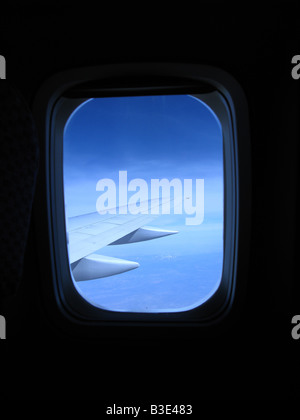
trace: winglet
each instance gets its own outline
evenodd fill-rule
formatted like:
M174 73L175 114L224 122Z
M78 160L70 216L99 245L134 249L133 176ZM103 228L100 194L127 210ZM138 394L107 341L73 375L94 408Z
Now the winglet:
M73 276L76 281L83 281L106 277L122 273L139 267L139 263L131 261L96 254L92 254L88 256L83 258L78 262L71 264L72 272Z
M155 239L158 238L171 235L178 233L178 231L173 231L156 228L144 227L136 230L111 243L110 245L116 245L130 243L138 242Z

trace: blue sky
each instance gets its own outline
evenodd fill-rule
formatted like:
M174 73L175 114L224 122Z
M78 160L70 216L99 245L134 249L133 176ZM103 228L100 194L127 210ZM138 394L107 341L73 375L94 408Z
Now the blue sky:
M150 185L151 179L192 179L194 184L196 179L204 179L204 220L199 226L186 226L186 215L159 215L150 225L172 230L178 230L178 234L146 242L106 247L98 251L99 254L132 260L140 263L140 268L116 276L77 283L78 291L94 305L111 310L140 312L159 312L178 311L195 307L212 295L219 284L222 270L223 250L223 151L221 125L213 113L201 100L189 95L156 96L119 98L96 98L87 101L74 111L66 125L64 135L64 185L67 217L96 211L96 202L101 193L95 189L100 178L110 178L118 185L119 171L127 171L128 181L135 178L142 178ZM195 205L195 188L192 199Z

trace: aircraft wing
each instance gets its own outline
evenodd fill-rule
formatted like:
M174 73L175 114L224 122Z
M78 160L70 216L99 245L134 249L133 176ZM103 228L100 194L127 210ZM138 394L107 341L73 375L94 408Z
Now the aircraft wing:
M104 214L102 215L97 212L69 218L67 224L67 228L69 259L75 280L80 281L109 276L133 269L140 265L135 262L94 254L98 250L108 245L115 245L143 241L173 234L178 232L146 227L144 226L157 216L151 213L156 212L165 201L151 200L150 204L147 202L141 203L139 210L139 214L132 214L129 207L126 214Z

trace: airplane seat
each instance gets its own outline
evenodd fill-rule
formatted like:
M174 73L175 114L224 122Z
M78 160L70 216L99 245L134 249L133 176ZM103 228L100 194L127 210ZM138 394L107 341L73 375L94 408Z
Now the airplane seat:
M38 144L37 133L31 112L24 99L15 87L9 84L7 80L0 80L0 207L0 311L4 303L15 295L22 277L22 270L28 234L38 166Z

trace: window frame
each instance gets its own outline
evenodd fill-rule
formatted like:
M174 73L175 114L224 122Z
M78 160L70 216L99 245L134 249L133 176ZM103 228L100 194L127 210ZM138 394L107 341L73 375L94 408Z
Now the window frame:
M222 70L208 66L177 63L126 63L69 70L54 76L46 82L39 92L34 103L34 112L39 130L44 164L40 184L40 191L44 184L44 206L47 222L47 251L42 258L45 263L45 256L50 272L43 289L51 293L60 315L76 323L92 323L96 325L200 325L205 326L219 323L228 315L236 299L241 297L246 281L246 271L250 233L250 210L251 206L250 185L250 144L248 114L246 99L240 86L232 77ZM223 271L222 278L218 291L205 302L192 310L171 313L134 313L103 310L90 304L77 292L70 274L66 241L64 209L62 149L63 151L63 128L70 114L84 101L94 96L120 96L154 94L170 94L180 92L190 94L202 100L215 112L221 123L224 135L223 141L224 163L224 239ZM211 89L218 92L218 100L210 94ZM41 218L37 218L36 222L41 228Z

